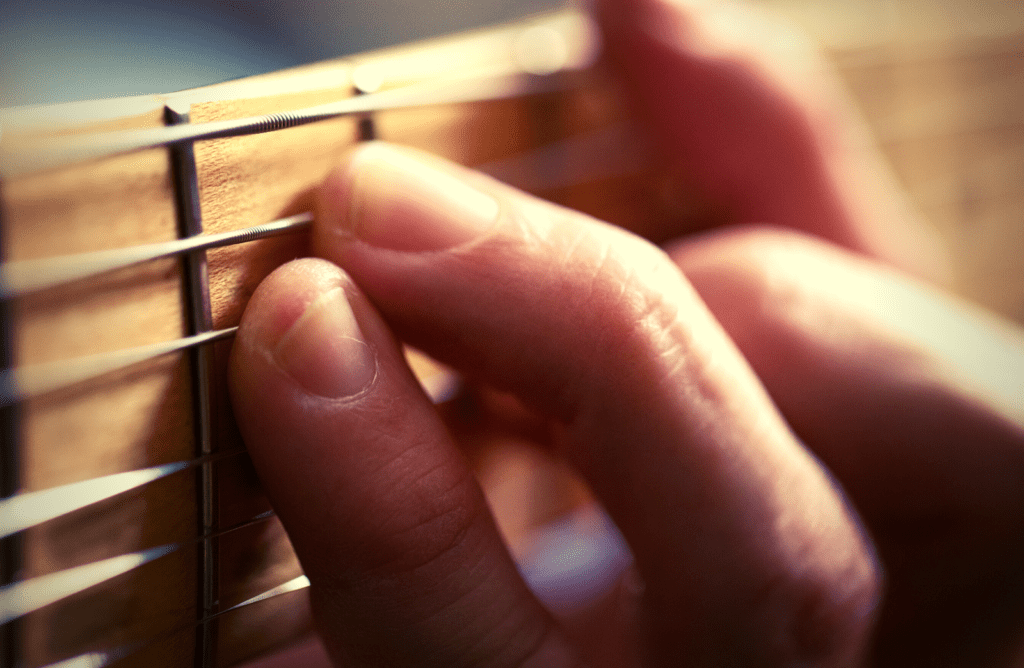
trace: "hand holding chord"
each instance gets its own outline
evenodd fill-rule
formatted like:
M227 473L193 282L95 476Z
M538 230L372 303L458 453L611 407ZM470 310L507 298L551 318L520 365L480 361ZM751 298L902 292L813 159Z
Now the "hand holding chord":
M602 5L608 46L645 118L680 168L727 205L731 222L763 222L795 228L742 227L673 242L667 254L637 236L535 199L462 168L411 151L370 144L350 154L321 190L313 250L325 260L302 260L279 269L256 291L241 325L231 364L236 412L257 468L309 576L321 636L338 665L711 665L1009 665L1019 660L1024 601L1022 514L1024 510L1024 337L1011 327L862 254L941 278L945 260L858 147L836 139L763 58L722 42L705 15L652 1ZM622 586L598 634L556 618L530 594L501 539L470 467L405 365L397 340L413 343L473 378L509 391L544 417L550 442L581 473L629 542L641 586ZM636 17L654 14L659 31L652 35ZM762 133L743 130L757 116ZM577 643L584 630L600 642Z

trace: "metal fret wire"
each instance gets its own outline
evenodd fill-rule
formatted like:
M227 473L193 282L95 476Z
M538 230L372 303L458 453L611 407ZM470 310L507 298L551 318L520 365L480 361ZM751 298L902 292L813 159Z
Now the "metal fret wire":
M217 598L217 555L210 535L215 528L215 482L211 463L203 462L197 472L197 519L201 535L197 557L198 562L197 613L199 620L209 616ZM181 237L193 237L203 234L196 161L192 142L173 144L170 149L176 205ZM201 458L212 454L211 361L209 346L200 346L190 349L196 447L196 455ZM197 335L212 330L212 317L205 250L194 250L182 257L186 280L184 287L188 304L190 334ZM199 623L196 630L194 660L196 668L212 666L214 630L208 623ZM169 126L188 126L189 110L166 107L165 116Z

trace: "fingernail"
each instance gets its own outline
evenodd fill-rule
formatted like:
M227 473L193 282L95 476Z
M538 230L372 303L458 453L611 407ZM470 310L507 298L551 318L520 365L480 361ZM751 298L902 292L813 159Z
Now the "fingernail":
M367 243L382 248L412 252L441 250L454 247L475 239L493 227L498 217L499 205L495 198L471 185L439 164L435 165L412 154L381 144L373 144L362 147L351 163L348 213L345 223L351 233Z
M363 340L363 336L342 288L338 287L325 292L312 302L284 335L274 349L273 355L279 366L309 392L323 397L338 398L351 396L363 390L374 377L376 368L373 352Z

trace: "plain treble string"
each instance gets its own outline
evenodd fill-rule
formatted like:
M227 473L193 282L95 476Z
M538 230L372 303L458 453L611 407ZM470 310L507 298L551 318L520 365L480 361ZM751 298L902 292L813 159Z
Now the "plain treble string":
M182 625L146 642L123 646L110 650L88 652L62 661L45 666L42 668L104 668L124 659L157 642L189 628L189 625ZM311 583L305 575L300 575L237 604L196 621L196 625L211 621L225 614L271 599L308 588Z
M0 406L6 406L58 390L117 371L125 369L145 361L230 337L236 333L238 327L231 327L165 342L56 362L5 369L0 374Z
M5 537L141 487L176 473L207 462L212 462L244 453L245 449L238 448L232 450L187 460L158 465L147 468L101 476L41 490L26 492L0 499L0 539Z
M233 245L305 230L311 225L314 215L310 212L306 212L244 229L215 234L195 236L173 241L135 246L129 248L100 251L41 259L9 262L0 266L0 298L8 299L23 296L37 291L62 285L77 280L146 262L191 252Z
M187 546L212 538L220 537L237 530L275 517L274 511L268 511L216 532L202 535L191 541L166 544L85 564L71 568L11 583L0 588L0 626L63 599L83 592ZM300 588L286 583L236 605L229 609L241 607L285 592L282 587L292 586L290 591ZM213 615L213 617L228 611L224 610Z

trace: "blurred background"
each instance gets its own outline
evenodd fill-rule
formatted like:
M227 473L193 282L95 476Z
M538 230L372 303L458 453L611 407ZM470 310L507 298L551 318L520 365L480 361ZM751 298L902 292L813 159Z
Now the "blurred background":
M2 0L0 15L0 107L148 93L164 93L232 79L513 19L559 5L558 0L226 0L219 2L192 0Z

